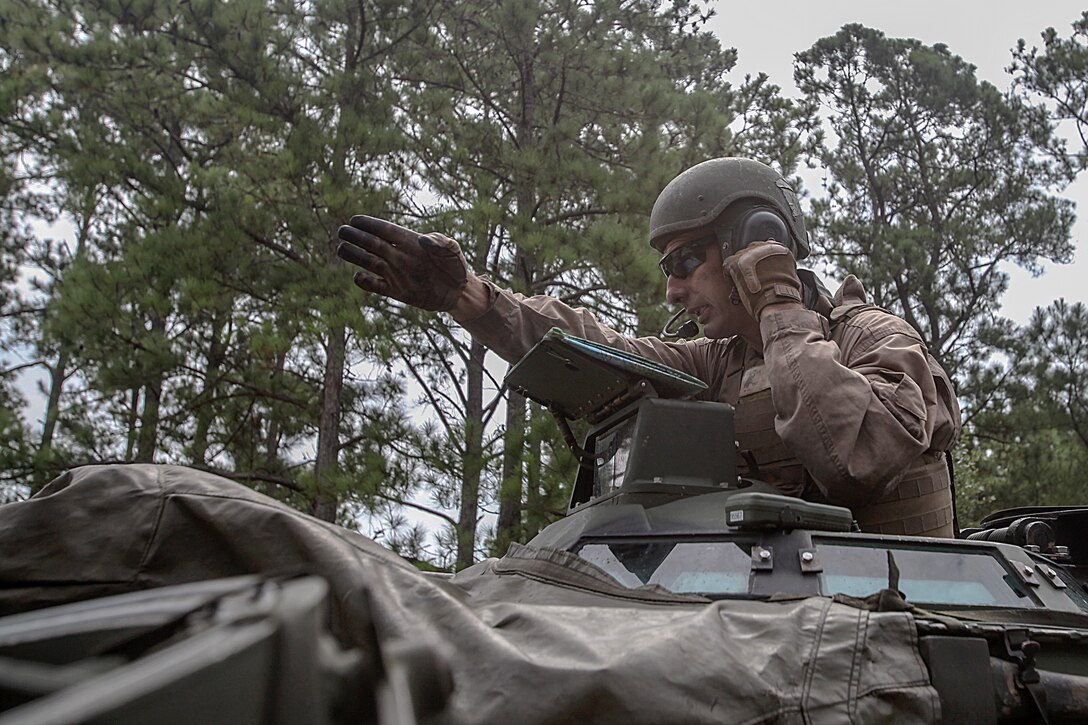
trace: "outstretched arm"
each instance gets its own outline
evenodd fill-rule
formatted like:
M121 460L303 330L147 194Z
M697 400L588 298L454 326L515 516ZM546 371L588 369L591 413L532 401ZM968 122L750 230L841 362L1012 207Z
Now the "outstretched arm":
M572 308L553 298L542 296L529 298L499 290L470 270L455 241L439 233L422 234L390 222L359 214L338 230L340 244L336 253L344 260L361 268L354 276L355 284L364 290L428 310L447 311L479 341L510 363L519 360L551 327L559 327L573 334L651 358L686 371L714 385L721 374L720 353L708 350L710 341L684 344L667 343L655 338L628 338L600 323L584 308Z

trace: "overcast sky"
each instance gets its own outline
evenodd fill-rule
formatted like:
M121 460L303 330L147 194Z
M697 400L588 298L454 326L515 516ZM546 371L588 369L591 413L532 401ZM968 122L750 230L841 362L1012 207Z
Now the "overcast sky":
M842 25L855 22L883 31L887 36L916 38L927 44L943 43L976 68L976 75L1002 89L1009 87L1010 77L1004 70L1011 63L1011 50L1022 37L1031 45L1041 45L1040 33L1053 26L1062 38L1070 36L1072 23L1081 16L1085 4L1066 0L1005 3L983 2L979 0L912 0L904 2L845 0L750 2L719 0L711 26L725 46L738 49L738 75L764 73L788 95L796 94L792 76L793 54L808 49L817 39L834 34ZM1036 305L1044 306L1060 296L1072 301L1088 301L1084 283L1088 273L1088 172L1084 172L1063 194L1076 202L1079 219L1072 233L1077 249L1073 265L1047 265L1044 275L1036 279L1015 267L1009 269L1012 279L1002 313L1023 325Z

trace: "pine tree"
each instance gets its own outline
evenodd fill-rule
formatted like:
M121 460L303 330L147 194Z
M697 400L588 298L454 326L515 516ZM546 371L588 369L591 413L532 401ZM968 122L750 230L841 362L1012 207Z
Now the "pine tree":
M518 3L493 1L443 3L417 60L397 71L407 84L421 84L426 91L403 106L405 128L414 136L420 189L436 196L436 202L398 210L411 222L447 231L460 242L473 266L502 285L526 294L550 293L570 303L590 307L604 320L627 332L657 330L663 320L663 284L645 239L645 221L658 191L680 170L706 158L736 153L760 156L791 172L801 151L801 138L811 123L810 109L787 104L762 76L735 87L725 78L736 58L702 27L708 17L698 5L684 0L664 5L650 2L585 4L545 1ZM542 495L550 500L557 484L545 479L549 464L539 453L555 448L525 434L530 410L516 395L507 401L502 466L498 473L496 551L523 537L524 500L534 500L533 527L540 524ZM461 483L458 562L461 567L472 561L479 533L474 526L481 497L476 465L466 465ZM464 374L465 401L462 413L465 430L479 431L478 412L488 406L476 396L483 373L472 364ZM473 432L460 455L478 456L480 433ZM559 468L570 469L565 452ZM465 348L462 359L478 359ZM534 441L526 457L525 441ZM537 488L524 490L527 479Z
M1072 158L1081 170L1088 165L1088 11L1084 11L1079 19L1072 23L1072 32L1069 38L1061 38L1053 27L1042 32L1043 48L1033 46L1029 49L1025 40L1021 39L1013 51L1013 61L1008 70L1013 76L1015 86L1032 98L1040 98L1044 100L1053 119L1059 124L1071 126L1079 142L1080 148L1072 152Z
M155 2L130 7L107 3L39 3L17 2L3 29L25 72L45 78L35 113L7 127L57 170L51 181L67 199L95 198L96 208L73 210L73 216L93 216L86 255L70 264L52 291L45 332L51 346L78 351L79 381L64 394L60 426L83 459L168 460L212 467L251 481L261 481L325 518L335 519L342 491L354 480L339 469L341 441L366 428L364 387L346 391L349 327L365 334L375 314L363 313L334 252L336 227L361 205L380 204L392 180L384 160L399 149L403 135L386 122L392 91L380 64L418 22L418 7L387 3ZM297 455L311 439L317 442L312 460Z
M864 280L876 302L901 314L922 336L932 354L963 381L969 362L985 359L983 341L999 323L997 311L1009 278L1002 266L1011 262L1036 271L1040 260L1069 261L1072 203L1056 196L1070 179L1070 167L1047 153L1058 145L1051 126L1041 110L976 79L973 67L940 44L929 47L913 39L896 39L860 25L849 25L797 56L795 78L806 98L829 109L833 145L823 144L819 157L827 172L826 197L813 204L821 245L832 262Z

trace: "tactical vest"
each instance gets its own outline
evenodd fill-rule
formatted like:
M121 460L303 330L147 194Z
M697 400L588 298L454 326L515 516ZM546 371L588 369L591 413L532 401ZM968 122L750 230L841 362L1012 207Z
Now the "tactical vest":
M763 362L748 355L743 368L735 419L738 454L738 468L744 476L770 483L785 494L823 503L829 503L808 472L782 441L775 430L775 413L769 384ZM929 450L910 465L890 491L876 501L853 509L854 516L863 532L880 534L954 537L951 479L944 451ZM840 324L863 310L879 308L865 304L836 309L831 315L830 340L839 344L836 331Z

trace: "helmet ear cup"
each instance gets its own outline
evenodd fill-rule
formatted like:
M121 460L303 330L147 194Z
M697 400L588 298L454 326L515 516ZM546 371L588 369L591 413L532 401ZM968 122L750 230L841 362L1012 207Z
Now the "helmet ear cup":
M785 222L779 214L767 208L757 208L752 210L739 220L736 227L736 232L733 236L733 253L739 252L751 243L755 242L772 240L789 247L790 237L790 232Z

